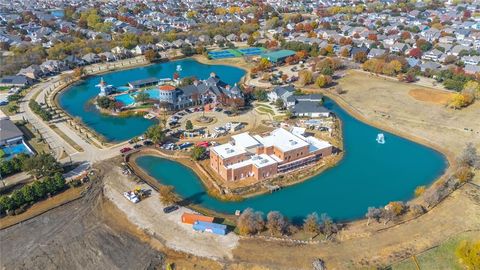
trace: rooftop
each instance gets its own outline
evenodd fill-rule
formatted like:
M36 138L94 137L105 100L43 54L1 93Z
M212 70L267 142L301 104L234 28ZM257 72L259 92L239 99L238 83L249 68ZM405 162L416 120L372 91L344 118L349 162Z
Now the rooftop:
M249 148L254 147L260 145L260 142L258 141L247 132L232 136L232 138L234 141L236 146L244 148Z
M261 55L261 58L265 58L272 62L278 62L278 61L287 57L295 55L295 51L289 50L277 50L279 51L275 51L267 53Z
M246 151L242 148L228 143L226 144L219 145L217 146L212 148L213 151L223 158L228 158L242 154L246 153Z

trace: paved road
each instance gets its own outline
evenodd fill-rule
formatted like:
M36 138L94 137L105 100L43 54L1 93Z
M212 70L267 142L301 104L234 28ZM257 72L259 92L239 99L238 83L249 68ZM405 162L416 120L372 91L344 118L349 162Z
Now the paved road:
M11 117L12 120L20 120L24 119L29 121L35 129L39 131L50 147L53 154L62 162L76 162L81 163L88 162L92 163L110 158L119 154L119 150L129 143L122 143L106 148L99 148L89 143L68 125L66 121L62 120L55 122L55 125L68 137L83 149L83 151L78 151L57 133L45 122L37 115L32 111L28 105L28 101L37 95L35 100L40 103L45 103L48 92L59 86L62 82L62 75L57 75L43 82L37 84L29 91L20 104L20 108L19 113ZM66 152L67 157L64 156Z

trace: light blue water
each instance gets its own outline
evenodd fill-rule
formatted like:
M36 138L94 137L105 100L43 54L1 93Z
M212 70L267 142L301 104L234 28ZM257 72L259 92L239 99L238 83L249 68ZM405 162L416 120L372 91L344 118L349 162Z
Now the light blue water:
M116 91L119 92L125 92L131 89L129 88L131 87L125 86L118 86L117 88L116 86Z
M121 102L127 106L128 106L135 103L135 99L129 94L123 94L121 95L115 96L114 100Z
M159 99L159 90L157 89L146 89L148 90L144 90L144 92L149 94L149 98L154 99Z
M176 192L183 197L203 206L224 213L233 214L235 210L242 210L249 207L262 211L266 213L272 210L278 210L296 222L300 222L310 212L326 213L338 220L349 220L363 217L369 206L382 206L391 201L402 200L407 200L412 197L415 187L430 183L443 173L447 165L446 161L441 154L431 149L360 122L351 116L329 99L324 104L338 115L341 119L343 124L345 153L343 160L336 166L304 182L283 189L274 193L258 196L239 202L223 202L209 196L195 173L188 168L176 162L152 156L139 157L137 164L152 176L162 183L175 186ZM376 137L381 131L385 134L386 143L382 145L376 142Z
M101 135L107 140L116 142L123 141L142 134L148 127L154 123L154 120L148 120L141 117L118 117L101 114L91 101L98 95L99 90L96 86L100 81L101 76L108 84L117 85L125 85L131 81L153 77L161 78L172 77L179 64L183 70L179 72L181 77L195 76L199 79L207 79L211 72L215 72L225 82L232 85L240 80L245 73L242 69L229 66L215 65L205 65L191 59L182 60L163 63L132 69L104 74L97 76L92 76L62 92L59 98L59 104L64 109L72 116L81 118L86 125Z
M16 155L22 153L30 155L34 154L27 148L27 146L23 143L19 143L21 144L16 144L5 146L0 147L0 149L2 149L5 154L5 156L3 157L5 160L9 160L13 158Z

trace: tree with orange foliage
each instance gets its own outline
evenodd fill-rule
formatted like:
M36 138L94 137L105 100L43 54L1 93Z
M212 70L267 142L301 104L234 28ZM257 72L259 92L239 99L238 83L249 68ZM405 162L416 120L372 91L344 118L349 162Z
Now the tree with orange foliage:
M300 32L304 31L304 25L301 23L299 23L295 25L295 30L296 32Z
M304 31L309 32L313 31L313 28L311 24L305 24L304 27Z
M377 35L373 33L369 33L367 38L368 40L377 41L378 39Z
M294 55L297 56L299 60L305 59L308 55L308 52L304 50L300 50L302 51L299 51Z
M364 63L367 59L367 54L364 52L357 52L354 56L354 61L358 63Z
M411 38L411 36L410 32L405 31L401 33L401 38L402 40L406 40Z

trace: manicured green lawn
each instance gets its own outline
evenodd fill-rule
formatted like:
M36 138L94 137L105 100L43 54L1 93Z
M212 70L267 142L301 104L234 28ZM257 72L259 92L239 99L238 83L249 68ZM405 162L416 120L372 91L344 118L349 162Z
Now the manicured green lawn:
M0 91L6 91L10 89L10 87L4 86L0 86Z
M473 233L466 233L459 236L450 239L443 243L437 247L420 254L416 256L420 269L453 270L461 270L466 269L461 265L460 265L456 256L455 251L457 247L462 240L472 240L480 238ZM416 269L415 263L412 258L403 261L397 264L392 265L392 270L405 270Z

